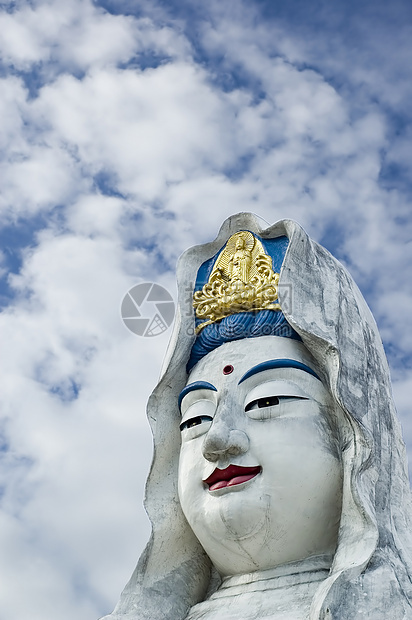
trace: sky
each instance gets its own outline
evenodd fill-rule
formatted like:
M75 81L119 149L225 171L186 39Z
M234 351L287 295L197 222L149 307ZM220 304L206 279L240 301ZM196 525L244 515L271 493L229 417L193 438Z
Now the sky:
M200 2L195 0L0 0L0 330L1 354L0 465L0 620L95 620L113 608L147 540L150 528L142 506L145 479L150 465L152 441L145 415L146 401L157 381L171 329L154 338L137 337L122 324L120 309L123 297L135 284L155 281L176 297L175 268L177 258L187 247L214 239L224 218L240 211L253 211L271 223L283 218L293 218L346 265L360 287L377 320L391 368L394 395L412 463L412 420L409 414L412 385L412 104L412 4L407 0L312 0L233 0Z

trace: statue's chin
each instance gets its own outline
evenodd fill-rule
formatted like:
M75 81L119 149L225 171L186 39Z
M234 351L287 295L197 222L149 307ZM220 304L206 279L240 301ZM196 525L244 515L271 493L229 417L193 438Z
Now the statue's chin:
M338 520L335 515L329 522L323 523L323 527L319 528L319 519L314 514L313 527L308 526L307 515L292 511L285 515L278 506L271 505L271 495L249 490L247 495L241 492L232 491L218 496L207 511L207 519L201 518L192 524L193 530L215 566L222 576L240 574L269 569L284 564L323 554L333 554L336 547Z
M245 503L242 499L242 493L233 492L220 498L219 516L216 515L216 520L220 522L220 529L224 535L224 539L235 541L242 541L256 535L263 530L268 528L270 520L270 495L261 495L252 502Z
M266 567L266 560L262 556L262 551L271 534L273 526L271 522L270 495L258 495L251 501L246 502L242 494L234 491L220 497L215 511L208 512L208 519L199 527L194 526L195 532L206 551L218 570L224 575L258 570Z

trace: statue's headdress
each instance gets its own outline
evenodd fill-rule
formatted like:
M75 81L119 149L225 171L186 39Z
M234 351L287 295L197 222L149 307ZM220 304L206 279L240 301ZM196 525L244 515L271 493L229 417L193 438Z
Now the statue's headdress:
M221 249L209 260L202 264L198 271L193 296L197 337L192 349L188 365L188 371L205 355L222 344L229 341L266 335L274 335L300 339L298 335L287 322L282 312L278 297L279 274L288 243L287 236L264 240L246 229L232 235Z

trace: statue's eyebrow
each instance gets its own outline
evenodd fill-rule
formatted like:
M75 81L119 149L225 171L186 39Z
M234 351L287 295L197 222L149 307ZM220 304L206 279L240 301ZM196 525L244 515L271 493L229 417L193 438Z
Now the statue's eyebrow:
M295 360L289 359L276 359L263 362L249 369L242 377L237 384L240 385L244 381L254 375L269 369L288 368L293 368L297 369L302 370L310 374L319 380L320 380L319 376L308 366L302 363Z
M214 391L217 391L217 388L211 384L205 381L196 381L192 383L187 385L186 385L180 393L178 399L178 404L179 408L184 397L190 392L196 390L202 389L206 389Z

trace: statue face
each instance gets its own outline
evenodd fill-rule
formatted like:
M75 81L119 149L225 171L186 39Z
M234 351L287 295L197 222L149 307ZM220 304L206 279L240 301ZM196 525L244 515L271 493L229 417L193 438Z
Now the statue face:
M182 440L179 468L179 497L183 511L190 526L220 573L228 575L266 569L319 554L332 554L336 547L341 510L342 476L340 458L336 440L328 420L333 403L329 393L320 380L310 372L315 366L310 354L301 343L290 339L268 336L226 343L205 356L193 369L181 399L182 422L181 426Z

